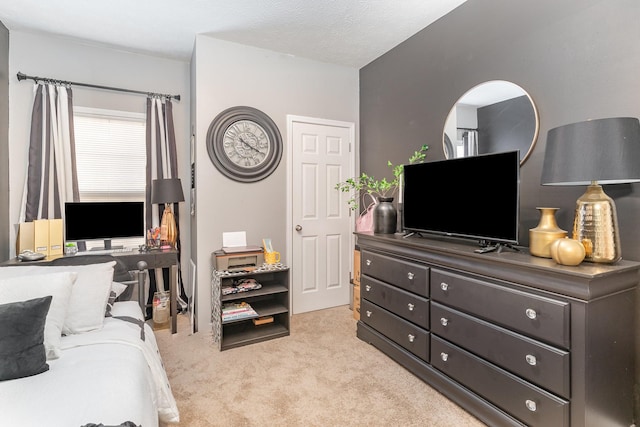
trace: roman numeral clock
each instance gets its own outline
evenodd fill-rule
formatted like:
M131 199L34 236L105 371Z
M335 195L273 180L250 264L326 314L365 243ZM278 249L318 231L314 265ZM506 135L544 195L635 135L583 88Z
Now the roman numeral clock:
M239 106L226 109L216 116L211 123L208 130L206 140L207 150L210 158L215 167L223 174L229 178L241 182L254 182L259 181L267 177L275 171L282 157L282 140L281 135L276 125L270 117L260 110L246 106Z

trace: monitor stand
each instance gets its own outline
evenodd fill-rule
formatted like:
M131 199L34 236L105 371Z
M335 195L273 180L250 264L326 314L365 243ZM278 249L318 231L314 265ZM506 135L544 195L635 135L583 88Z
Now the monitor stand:
M104 242L104 247L95 247L88 250L88 252L95 251L99 251L117 249L122 249L125 247L122 245L112 245L112 240L110 239L104 239L103 244ZM87 251L86 242L87 241L79 241L77 242L78 252L85 252Z

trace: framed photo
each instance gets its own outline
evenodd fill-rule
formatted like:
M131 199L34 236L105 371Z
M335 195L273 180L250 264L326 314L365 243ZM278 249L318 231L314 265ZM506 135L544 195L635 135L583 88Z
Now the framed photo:
M270 238L263 238L263 243L264 251L267 252L271 252L275 251L273 249L272 243Z

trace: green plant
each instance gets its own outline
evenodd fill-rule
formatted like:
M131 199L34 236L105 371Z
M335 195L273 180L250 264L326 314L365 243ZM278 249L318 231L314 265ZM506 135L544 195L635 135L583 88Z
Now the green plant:
M335 185L335 189L342 192L351 192L352 196L348 201L349 208L355 211L358 207L358 198L363 192L371 194L378 197L392 197L399 185L403 170L403 165L394 165L388 160L387 165L392 171L393 175L393 179L389 180L386 178L378 179L365 173L357 177L350 178ZM422 145L419 150L415 151L409 159L409 164L422 163L426 157L426 152L429 148L428 145Z

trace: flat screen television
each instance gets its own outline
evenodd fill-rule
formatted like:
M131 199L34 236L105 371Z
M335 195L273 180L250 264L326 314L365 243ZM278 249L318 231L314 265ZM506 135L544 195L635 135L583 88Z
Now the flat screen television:
M518 245L519 213L519 198L520 168L518 151L505 152L415 164L404 166L402 218L404 231L476 239L483 246L502 244Z
M111 249L111 239L123 238L145 237L144 218L144 202L133 202L116 201L112 202L65 202L65 242L83 242L93 240L104 240L104 249Z

